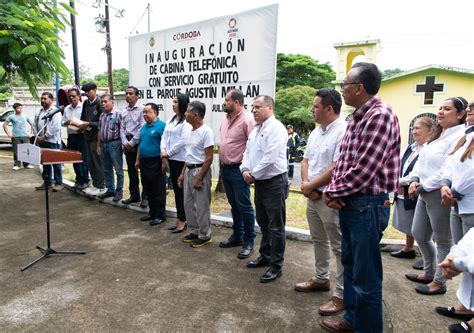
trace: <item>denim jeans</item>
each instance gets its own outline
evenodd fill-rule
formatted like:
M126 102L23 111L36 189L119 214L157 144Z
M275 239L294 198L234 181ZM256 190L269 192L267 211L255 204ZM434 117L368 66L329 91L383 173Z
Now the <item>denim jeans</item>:
M344 269L344 304L346 311L344 319L352 325L355 332L383 332L382 293L383 270L379 243L383 233L388 224L390 207L387 194L374 196L351 196L344 198L345 206L341 208L339 213L342 237L342 262Z
M52 172L54 169L54 181L56 185L62 185L62 169L61 164L55 164L51 165L43 165L43 171L42 175L47 184L50 185L52 184ZM59 144L47 142L43 142L40 146L42 148L60 149L61 145Z
M124 177L123 164L122 147L121 140L116 140L108 143L101 143L101 154L100 156L104 172L105 184L108 192L111 192L117 194L123 194L123 189ZM117 185L115 189L114 173L113 175L114 168L117 179Z
M67 142L67 148L73 150L81 152L83 163L74 163L73 166L76 175L75 182L77 184L89 184L89 174L87 162L87 155L85 151L84 138L83 134L69 134Z
M245 245L251 245L253 246L256 235L255 230L255 216L250 197L250 186L246 184L241 174L238 166L221 166L221 172L227 198L231 206L231 210L233 221L233 238L238 240L242 239Z

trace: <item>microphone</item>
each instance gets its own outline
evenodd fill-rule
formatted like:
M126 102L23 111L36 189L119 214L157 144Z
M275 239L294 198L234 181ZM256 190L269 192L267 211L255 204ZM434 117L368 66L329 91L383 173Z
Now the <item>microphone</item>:
M66 108L62 105L60 105L60 106L52 111L51 111L41 118L43 120L50 118L48 119L50 119L56 114L63 111Z

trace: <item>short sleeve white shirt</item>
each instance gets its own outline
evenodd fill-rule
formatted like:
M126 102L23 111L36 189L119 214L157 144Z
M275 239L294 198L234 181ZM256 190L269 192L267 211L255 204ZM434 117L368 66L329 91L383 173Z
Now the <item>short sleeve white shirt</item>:
M209 147L214 146L214 134L212 129L208 125L204 124L196 130L192 130L186 143L186 164L202 164L205 160L205 149Z

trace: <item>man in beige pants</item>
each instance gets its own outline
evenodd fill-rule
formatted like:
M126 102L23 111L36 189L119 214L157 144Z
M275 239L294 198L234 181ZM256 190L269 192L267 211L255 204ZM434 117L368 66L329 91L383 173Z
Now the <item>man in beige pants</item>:
M337 275L333 296L327 303L320 306L318 311L322 315L335 315L344 309L343 302L343 267L341 261L341 232L339 224L338 210L327 207L322 197L322 192L331 179L333 166L339 155L339 146L346 129L346 122L339 117L342 102L340 94L335 89L320 89L315 96L312 108L312 113L316 123L321 125L310 134L307 147L301 167L302 184L301 189L304 195L308 198L307 205L307 218L314 247L315 259L315 275L308 281L296 284L294 290L303 292L330 291L329 277L330 253L331 248L336 258Z

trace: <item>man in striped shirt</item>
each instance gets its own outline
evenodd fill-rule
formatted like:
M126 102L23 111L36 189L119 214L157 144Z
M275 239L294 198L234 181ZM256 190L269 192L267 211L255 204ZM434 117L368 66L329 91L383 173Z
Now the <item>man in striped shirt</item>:
M99 195L98 197L103 199L109 197L113 197L113 201L117 202L122 199L124 178L122 150L122 146L120 134L120 128L121 116L119 112L115 109L113 97L108 94L101 95L101 104L104 110L99 119L99 127L97 153L100 157L104 172L105 182L107 190L105 193ZM115 188L114 173L113 175L114 168L117 179L117 185Z
M390 206L387 193L396 191L398 184L400 139L398 122L394 111L376 95L381 83L381 74L376 65L362 62L353 65L342 83L341 90L345 103L355 108L352 119L342 140L340 156L335 166L331 182L324 191L326 203L329 207L338 209L342 236L342 263L344 267L344 305L346 312L343 318L338 320L325 319L321 322L321 326L329 331L340 332L362 331L367 332L383 332L382 301L382 288L383 274L379 242L388 223Z

